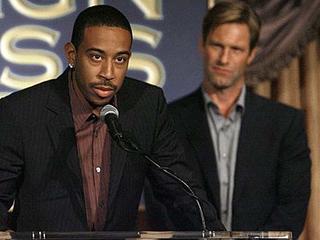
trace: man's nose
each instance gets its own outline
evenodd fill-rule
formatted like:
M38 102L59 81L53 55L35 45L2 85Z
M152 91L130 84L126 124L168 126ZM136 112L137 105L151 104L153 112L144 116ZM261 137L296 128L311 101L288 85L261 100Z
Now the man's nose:
M220 53L219 58L219 62L222 64L227 64L229 61L230 55L230 51L227 49L222 49L222 51Z
M114 74L114 68L113 61L111 60L108 60L104 61L101 67L100 75L105 78L109 80L113 79L115 77Z

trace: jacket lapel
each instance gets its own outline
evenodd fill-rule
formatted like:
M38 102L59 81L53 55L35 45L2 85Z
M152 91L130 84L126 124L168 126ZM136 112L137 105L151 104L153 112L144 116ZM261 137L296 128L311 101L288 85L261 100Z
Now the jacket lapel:
M70 194L70 197L73 203L75 211L83 222L84 226L87 226L82 181L82 175L78 156L73 120L69 100L68 83L67 74L65 71L56 81L54 85L54 90L50 95L47 102L47 109L49 118L47 126L48 132L54 148L56 165L60 170L59 179L61 180L61 184L67 188Z
M113 209L113 204L116 204L115 200L117 192L119 189L120 180L121 180L123 173L124 165L125 167L127 153L118 146L116 142L112 139L111 150L111 157L110 176L109 187L108 208L108 219L106 220L110 220L109 218L113 215L112 212L114 208Z
M261 123L265 121L264 111L261 108L260 100L251 93L247 91L245 103L245 112L242 120L239 138L239 142L238 146L235 173L234 183L233 204L233 209L237 209L238 202L242 199L241 195L245 187L247 181L249 181L250 172L255 171L257 162L256 156L260 156L257 152L261 143L261 139L263 141L264 137L260 136L262 127Z
M186 124L185 128L187 132L189 141L194 148L197 154L198 159L197 160L200 166L202 172L207 189L209 189L208 194L209 198L213 199L215 205L217 209L220 209L220 198L218 193L220 192L219 182L217 170L215 154L206 114L204 106L204 102L201 90L199 89L193 93L191 98L190 107L191 111L186 108L183 114L183 119L187 119L186 121L182 121Z
M110 175L109 185L108 208L108 213L107 222L113 216L112 212L114 208L112 207L115 203L117 192L118 192L121 179L124 173L124 168L127 158L128 153L118 146L118 145L112 138L111 145L111 152ZM130 109L130 93L127 92L126 87L126 82L125 82L118 94L117 99L118 106L117 107L119 111L119 121L121 126L123 130L130 129L130 120L127 115L128 109ZM126 78L125 81L129 81Z

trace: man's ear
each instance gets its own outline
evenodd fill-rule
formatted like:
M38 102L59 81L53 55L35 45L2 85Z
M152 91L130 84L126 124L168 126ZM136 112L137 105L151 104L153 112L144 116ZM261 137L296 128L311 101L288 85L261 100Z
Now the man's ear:
M76 62L76 50L74 46L71 42L67 42L64 46L64 50L65 56L69 65L72 64L70 65L74 66Z
M248 65L251 64L255 57L257 53L257 49L258 51L257 47L256 47L252 49L248 59L247 62Z

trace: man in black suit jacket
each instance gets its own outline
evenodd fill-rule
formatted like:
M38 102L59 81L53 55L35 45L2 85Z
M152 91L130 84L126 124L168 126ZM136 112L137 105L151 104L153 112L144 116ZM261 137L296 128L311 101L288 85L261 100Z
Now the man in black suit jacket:
M125 77L131 52L132 36L130 24L123 14L111 6L102 5L89 8L80 13L75 23L71 42L65 44L65 51L69 66L63 74L56 79L44 82L30 88L14 93L0 101L0 230L8 230L8 210L14 203L13 218L14 231L126 231L135 229L138 206L145 178L148 177L159 198L169 206L172 213L179 215L186 228L191 230L202 229L201 220L192 198L182 191L182 186L156 168L140 154L125 152L110 136L105 124L99 118L100 109L107 104L113 103L120 111L119 121L126 135L159 165L169 168L190 184L199 196L206 211L207 224L210 229L223 229L216 216L215 209L206 201L204 193L193 180L190 172L184 164L184 153L182 147L178 144L172 122L167 116L165 99L161 89L136 80Z
M302 230L304 224L310 190L310 162L302 112L293 108L266 99L249 92L245 85L245 68L253 60L255 53L255 46L259 36L260 22L257 15L244 2L230 1L218 2L207 14L203 23L203 39L201 47L204 63L204 78L201 88L190 94L170 104L169 109L173 116L178 134L183 142L189 161L207 192L209 200L218 208L220 218L228 230L239 231L277 230L292 231L294 239L298 237ZM146 195L147 209L152 208ZM163 218L156 220L164 222Z

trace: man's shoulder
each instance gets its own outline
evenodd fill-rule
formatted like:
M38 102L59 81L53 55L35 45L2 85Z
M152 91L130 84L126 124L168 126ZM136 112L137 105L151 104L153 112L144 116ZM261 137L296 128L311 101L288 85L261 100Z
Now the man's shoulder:
M200 88L196 90L171 102L169 104L169 110L173 112L179 112L184 110L191 109L197 107L197 108L202 106L200 105L203 105L203 101L202 94Z
M257 111L265 114L277 116L284 116L288 115L288 117L294 115L299 114L303 114L303 111L299 109L281 102L269 99L265 97L259 95L249 90L246 94L245 101L245 108L250 110L248 112ZM204 110L204 101L202 93L200 87L194 91L188 94L169 103L168 108L169 106L169 111L175 115L183 114L197 109L197 112Z
M67 85L66 81L60 76L55 79L46 80L32 86L12 93L5 97L0 99L0 103L3 113L12 112L18 112L16 111L27 113L32 112L36 112L41 109L44 109L40 107L46 105L50 96L65 94L68 90L66 89Z
M188 116L188 112L193 112L196 108L197 112L200 111L204 110L204 102L200 88L198 88L192 92L173 101L168 104L168 108L170 112L174 115L182 115L187 114Z
M123 102L131 103L138 102L146 102L150 103L154 101L159 97L164 98L164 94L161 88L157 86L132 78L126 77L124 82L118 93L118 99L122 101Z
M39 100L40 96L43 94L40 94L46 92L46 90L51 88L55 84L56 80L55 82L52 78L51 80L47 80L27 88L20 90L14 92L2 98L1 101L8 101L12 102L29 100L34 98Z
M253 105L258 107L263 111L272 113L285 114L293 114L302 113L302 110L284 103L261 96L257 94L250 91L248 91L246 98L246 105Z
M51 93L54 92L64 92L68 91L67 88L67 71L64 71L61 75L56 78L43 81L27 88L14 92L3 98L0 101L1 102L19 103L23 104L23 102L29 102L34 101L39 103Z
M11 124L23 124L23 126L30 126L39 122L40 116L44 116L43 114L45 109L45 105L49 102L47 100L50 92L54 91L52 85L54 85L54 81L49 80L44 82L40 83L28 88L15 92L1 99L0 100L0 122L4 122L10 119Z
M148 83L144 81L135 79L136 78L126 77L124 83L122 87L122 89L126 90L137 89L143 89L153 91L162 91L161 88L155 85Z

